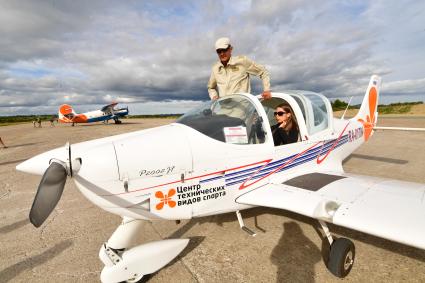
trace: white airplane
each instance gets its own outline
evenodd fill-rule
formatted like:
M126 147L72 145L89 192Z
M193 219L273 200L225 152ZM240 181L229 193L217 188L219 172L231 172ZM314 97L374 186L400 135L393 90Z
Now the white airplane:
M421 184L348 174L343 171L342 161L372 136L377 119L377 106L381 79L374 75L371 79L358 114L352 119L334 119L330 103L322 94L304 91L291 91L272 94L272 98L267 100L248 94L237 94L208 102L186 114L170 125L88 141L52 150L32 158L18 165L16 170L43 175L30 212L30 220L37 228L43 223L55 207L61 196L67 176L71 177L83 195L96 205L123 218L122 223L100 249L99 256L104 265L101 275L102 282L138 281L145 275L161 269L182 251L188 243L189 239L168 239L135 246L134 241L140 231L142 222L146 220L178 220L232 212L236 212L241 228L252 235L256 234L244 225L240 211L256 206L279 208L301 214L318 220L330 245L329 260L325 264L336 277L344 277L351 271L355 257L355 245L347 238L334 239L326 223L342 226L425 250L425 186ZM291 106L299 126L299 142L274 147L271 128L274 123L274 108L284 102Z
M64 123L72 123L73 126L76 123L89 123L102 121L107 123L110 119L114 119L115 124L122 124L121 120L118 119L129 114L128 107L118 109L114 108L118 103L114 102L103 107L99 110L92 111L84 113L78 114L73 110L72 106L66 104L60 105L58 112L59 122Z

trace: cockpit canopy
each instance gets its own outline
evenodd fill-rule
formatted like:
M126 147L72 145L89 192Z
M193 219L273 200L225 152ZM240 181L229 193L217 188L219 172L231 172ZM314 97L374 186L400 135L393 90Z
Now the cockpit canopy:
M289 104L293 111L299 127L300 135L299 141L308 139L309 136L313 136L332 129L332 111L329 101L322 95L317 93L302 91L288 91L284 93L272 93L272 98L267 100L247 94L237 94L224 97L220 99L206 102L200 106L180 117L176 122L186 125L216 140L227 143L238 144L262 144L266 142L268 137L272 137L270 127L277 124L273 113L278 105L285 103Z
M266 112L271 125L276 124L273 114L274 110L279 104L284 103L290 104L295 113L297 120L299 124L304 123L308 136L311 136L331 128L332 114L332 109L328 99L321 94L317 93L297 90L287 91L284 93L273 93L272 99L264 100L261 102ZM302 115L297 115L297 107L301 111Z
M264 129L262 129L262 119L260 119L255 105L246 96L239 95L235 95L217 100L206 102L199 107L185 114L175 122L184 124L212 138L226 143L243 144L251 144L264 143L265 139Z

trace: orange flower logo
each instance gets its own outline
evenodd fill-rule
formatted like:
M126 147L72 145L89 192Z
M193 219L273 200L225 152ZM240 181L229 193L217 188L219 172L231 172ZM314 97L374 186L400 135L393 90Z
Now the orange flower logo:
M365 141L367 141L371 134L374 126L375 120L375 115L377 100L377 92L375 87L372 87L369 92L369 114L371 115L366 115L366 120L365 122L362 118L357 120L362 123L364 128L364 135Z
M171 196L175 195L176 191L175 189L170 189L167 194L164 195L161 191L157 191L155 194L155 197L161 200L160 201L156 206L156 210L160 210L165 206L163 205L167 205L171 208L172 208L176 206L176 202L172 200Z

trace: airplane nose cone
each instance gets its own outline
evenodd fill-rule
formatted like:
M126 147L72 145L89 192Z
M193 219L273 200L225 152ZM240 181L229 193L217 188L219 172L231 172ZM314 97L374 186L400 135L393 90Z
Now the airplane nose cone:
M67 154L68 150L64 147L62 147L38 155L27 160L21 163L16 166L16 170L27 173L38 175L43 175L49 166L52 159L57 159L66 162L67 158L68 158Z
M33 158L31 158L21 163L16 166L16 170L27 173L34 174L38 174L38 168L41 166L38 166L38 162L34 162Z

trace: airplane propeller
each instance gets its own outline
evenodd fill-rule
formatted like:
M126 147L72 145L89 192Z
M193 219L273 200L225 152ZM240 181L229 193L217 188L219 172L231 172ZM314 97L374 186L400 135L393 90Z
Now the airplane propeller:
M31 209L29 217L32 224L36 227L41 226L56 206L61 197L66 182L67 176L67 171L65 167L59 162L53 161L45 172L38 187L37 193L34 199Z
M68 149L68 163L53 158L50 165L44 173L37 190L37 192L33 202L29 216L30 222L36 227L41 226L54 209L61 198L66 181L68 175L72 177L71 148L67 142L66 148Z

